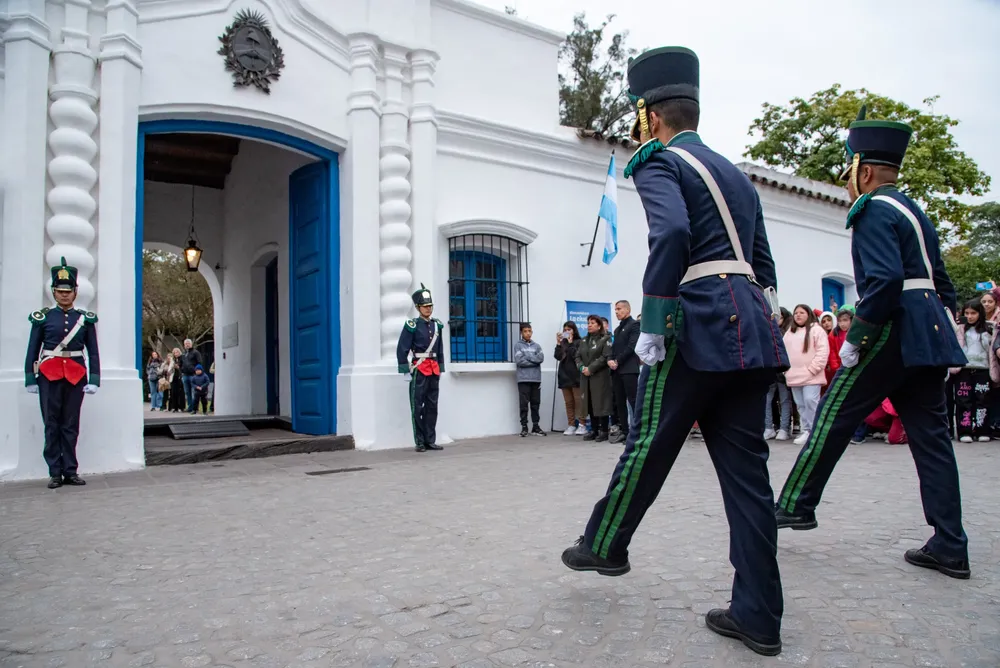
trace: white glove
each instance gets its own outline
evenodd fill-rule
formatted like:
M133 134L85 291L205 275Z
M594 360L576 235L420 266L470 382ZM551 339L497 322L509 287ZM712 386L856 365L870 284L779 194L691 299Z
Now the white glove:
M39 393L39 389L38 385L31 385L26 387L27 392L31 394L37 394Z
M852 344L845 340L839 352L842 363L844 367L851 368L857 365L859 361L860 348Z
M664 335L641 332L638 338L635 350L636 354L643 363L650 366L664 360L666 355Z
M98 390L98 386L90 384L86 384L83 389L84 394L96 394L97 390Z

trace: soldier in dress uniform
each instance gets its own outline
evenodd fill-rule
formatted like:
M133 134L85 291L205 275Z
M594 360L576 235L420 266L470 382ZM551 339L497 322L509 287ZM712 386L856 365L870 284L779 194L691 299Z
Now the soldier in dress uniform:
M778 526L807 531L818 526L814 513L826 484L858 425L887 397L905 426L918 475L925 517L936 532L924 547L907 551L903 558L914 565L935 569L955 578L970 578L966 535L962 527L959 476L947 418L945 386L948 368L962 366L968 362L954 335L955 290L944 267L935 228L917 204L897 189L896 183L912 131L906 124L865 119L865 107L850 126L847 143L849 192L854 201L845 223L852 231L852 254L860 301L840 352L843 367L838 370L817 409L815 425L786 482L776 509Z
M419 313L419 317L405 321L397 346L398 371L409 380L411 417L416 451L443 450L442 446L435 444L440 375L445 367L442 336L443 323L432 316L433 304L431 293L421 283L421 288L412 294L413 302Z
M745 174L705 144L697 133L699 118L699 62L692 50L667 46L644 53L628 64L629 95L637 105L637 138L644 142L626 166L625 177L632 177L646 213L649 230L649 254L643 281L642 315L636 353L643 363L632 421L624 449L604 497L596 504L583 536L562 554L563 563L572 569L619 576L629 571L628 545L644 515L657 496L693 424L698 423L718 475L731 532L730 558L735 570L730 608L708 611L705 624L716 633L738 639L759 654L774 655L781 651L780 631L783 603L777 559L777 531L767 467L768 449L762 426L766 395L776 372L789 367L777 320L776 277L757 191Z
M46 307L29 315L32 326L25 363L25 382L28 391L39 395L45 438L43 454L49 470L49 488L54 489L64 485L84 485L85 481L77 475L78 465L76 454L80 414L84 394L95 394L100 384L100 367L96 328L97 317L95 313L73 308L77 293L77 268L67 265L65 258L61 258L61 265L51 268L52 292L57 308Z

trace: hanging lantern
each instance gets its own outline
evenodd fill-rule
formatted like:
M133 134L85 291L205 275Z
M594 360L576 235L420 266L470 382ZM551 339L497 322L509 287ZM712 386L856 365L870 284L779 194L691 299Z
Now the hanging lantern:
M195 189L192 185L191 208L190 224L187 244L184 250L184 258L189 272L198 272L203 250L198 246L194 226Z
M187 245L184 250L184 255L187 266L189 272L193 272L198 271L203 250L197 245L196 241L193 237L188 240Z

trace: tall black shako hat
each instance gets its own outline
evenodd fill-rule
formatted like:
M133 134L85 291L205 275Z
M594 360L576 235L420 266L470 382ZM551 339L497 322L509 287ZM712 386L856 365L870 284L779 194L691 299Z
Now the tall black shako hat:
M421 283L421 288L412 294L412 299L415 306L419 307L423 305L434 305L430 291Z
M858 192L858 171L861 164L879 164L900 168L902 164L913 130L909 125L900 122L876 120L866 120L866 105L862 105L855 121L850 124L846 150L850 164L841 177L851 179Z
M67 265L65 257L60 257L60 265L50 268L52 285L52 289L57 290L76 290L78 286L77 282L78 268Z
M649 50L629 60L627 70L628 92L630 99L637 107L637 117L631 132L631 137L637 141L641 141L641 132L648 136L649 128L647 107L671 99L687 99L699 103L699 88L700 72L698 56L686 47L668 46Z

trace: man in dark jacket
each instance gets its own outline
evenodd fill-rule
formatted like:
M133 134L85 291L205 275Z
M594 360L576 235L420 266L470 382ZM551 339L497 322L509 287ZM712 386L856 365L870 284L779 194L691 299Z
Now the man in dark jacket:
M641 520L661 490L692 426L697 420L719 479L730 529L730 560L735 569L730 608L707 611L705 626L718 634L740 639L755 652L773 656L781 651L780 631L783 603L777 559L777 527L767 467L768 449L762 426L766 395L776 372L789 369L788 358L777 322L776 278L759 198L752 182L734 165L704 144L697 132L700 117L697 56L687 48L669 47L648 51L629 62L627 75L630 99L636 103L639 136L643 142L623 173L633 179L647 217L649 254L643 281L642 319L636 353L642 363L636 402L635 433L631 433L604 495L595 506L582 538L563 553L562 562L570 569L619 576L630 571L628 548Z
M194 348L192 340L187 339L183 342L185 350L181 358L181 375L187 404L186 408L188 412L194 414L198 408L194 394L194 385L192 380L195 375L196 367L202 364L202 357L200 352Z
M612 348L612 358L609 362L609 366L612 370L612 377L615 414L621 430L613 442L617 443L624 442L628 436L638 383L639 361L635 353L635 348L640 332L639 323L631 317L630 303L626 300L620 300L615 305L615 311L619 324L614 332Z

